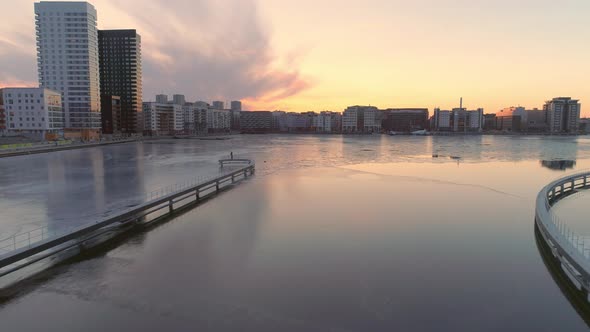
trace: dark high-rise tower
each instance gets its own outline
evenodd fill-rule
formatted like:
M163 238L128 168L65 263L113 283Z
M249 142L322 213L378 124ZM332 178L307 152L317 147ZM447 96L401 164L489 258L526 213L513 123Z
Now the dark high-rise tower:
M142 107L142 77L141 54L141 37L137 34L136 30L98 30L99 48L100 86L102 95L120 96L120 131L124 133L141 133L143 129L141 117Z

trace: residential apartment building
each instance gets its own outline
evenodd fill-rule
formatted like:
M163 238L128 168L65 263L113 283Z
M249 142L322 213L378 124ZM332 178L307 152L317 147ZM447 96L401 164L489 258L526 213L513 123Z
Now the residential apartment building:
M185 96L180 94L174 94L173 97L172 103L179 105L184 105L186 103Z
M229 132L231 127L231 115L229 110L219 109L214 108L210 108L206 110L206 124L208 133L222 133Z
M200 109L206 109L211 107L207 102L201 101L196 101L195 104L196 107Z
M231 105L230 109L233 111L242 111L242 102L240 101L231 101Z
M183 109L181 105L166 103L148 102L144 102L143 105L144 129L144 133L148 135L163 136L180 134L183 133L184 127L184 122Z
M548 127L546 111L544 110L535 109L527 110L527 131L532 132L546 132Z
M486 130L495 130L515 132L543 132L547 131L547 112L536 108L528 110L521 106L517 107L513 107L505 108L494 115L494 120L495 120L493 128L486 127Z
M142 125L140 121L142 108L142 72L141 49L141 37L137 34L136 30L99 30L98 32L100 85L101 95L120 97L120 111L118 121L119 122L118 131L129 134L142 132ZM103 112L111 108L111 104L101 107Z
M156 103L163 104L167 104L168 102L168 96L164 94L160 94L156 95Z
M286 120L286 125L289 132L303 133L312 131L312 123L314 112L298 113L294 112L290 112L285 114Z
M182 105L183 119L183 129L186 135L187 134L195 134L196 132L195 119L195 110L194 103L185 103Z
M7 134L6 115L4 103L4 99L3 98L2 93L0 93L0 136L3 136Z
M377 133L381 131L381 123L378 108L371 106L357 106L359 105L349 107L345 110L342 116L342 133Z
M222 101L213 101L211 107L218 110L222 110L226 107L224 107L224 102Z
M0 126L5 127L4 134L11 135L22 135L29 136L40 139L53 139L63 135L64 125L64 115L60 92L45 88L4 88L0 90L0 109L4 109L4 126L0 121Z
M550 133L576 133L578 129L581 111L581 106L578 100L574 100L569 97L558 97L546 102L543 109L546 111L548 129Z
M500 111L496 113L496 124L495 129L497 130L513 132L518 132L527 131L528 125L528 121L527 112L524 107L511 107L505 108Z
M427 108L392 108L381 111L382 119L381 125L383 130L387 131L402 132L408 132L427 129L429 128L429 122L428 120L429 112Z
M121 98L118 96L107 95L101 94L101 105L102 133L108 135L119 134L122 132L121 127L121 111L122 113Z
M230 126L231 130L235 130L237 131L241 129L241 115L243 111L239 110L230 110Z
M484 109L480 108L476 110L468 110L464 108L454 108L453 111L453 132L481 132L483 129L484 118L483 115Z
M579 124L579 132L585 134L589 134L590 132L590 119L586 118L581 118Z
M204 134L208 133L207 122L207 114L211 106L207 103L202 101L198 101L193 104L194 114L194 118L195 126L199 134Z
M74 136L85 138L98 137L101 127L98 40L98 33L96 25L97 13L94 7L86 2L36 2L34 6L36 27L37 55L39 82L41 87L61 92L63 109L65 113L65 125L67 132Z
M276 111L272 112L272 128L274 132L288 132L287 119L286 112L282 111Z
M270 133L273 129L273 116L272 112L268 111L244 111L240 113L240 124L242 133Z
M479 108L476 110L468 110L465 108L459 107L461 108L455 108L451 111L445 110L440 110L440 108L434 108L433 125L435 131L448 131L460 133L469 133L480 132L483 130L484 122L483 108Z
M230 108L230 126L231 130L235 130L236 131L241 130L241 121L242 105L241 101L231 101Z
M451 122L452 116L452 112L447 110L441 110L438 108L434 108L433 122L431 126L435 131L451 131L452 129Z
M482 128L486 131L491 131L496 130L496 114L484 114L484 128Z
M337 133L341 132L342 119L342 115L340 113L324 111L319 114L315 114L313 117L313 122L312 126L315 132L322 133Z

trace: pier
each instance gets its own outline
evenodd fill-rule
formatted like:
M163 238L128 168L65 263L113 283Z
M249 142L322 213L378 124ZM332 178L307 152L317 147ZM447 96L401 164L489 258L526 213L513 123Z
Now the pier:
M589 295L590 291L590 237L577 234L572 230L553 213L552 208L557 202L581 191L590 188L590 172L586 172L568 176L552 182L543 188L539 193L536 200L535 222L538 227L545 242L551 250L554 256L560 263L563 270L572 283L581 291L587 300L590 301Z
M185 183L172 186L148 194L146 202L118 212L114 216L65 231L56 233L51 231L48 226L41 227L0 240L0 277L8 275L54 255L67 251L73 251L70 257L92 247L103 243L124 232L148 226L177 213L190 208L243 180L255 174L255 163L248 159L234 160L230 164L234 165L233 169L227 170L222 170L220 174L210 178L198 178ZM227 164L221 161L221 165Z

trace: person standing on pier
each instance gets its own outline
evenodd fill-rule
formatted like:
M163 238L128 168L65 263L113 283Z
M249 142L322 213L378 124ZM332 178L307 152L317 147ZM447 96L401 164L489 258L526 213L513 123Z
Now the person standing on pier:
M230 154L230 159L234 160L233 159L233 151L231 151Z

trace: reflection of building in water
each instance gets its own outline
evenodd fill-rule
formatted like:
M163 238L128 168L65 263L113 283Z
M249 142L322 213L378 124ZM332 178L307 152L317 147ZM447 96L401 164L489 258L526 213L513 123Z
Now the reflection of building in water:
M380 160L386 156L384 155L393 155L398 153L388 151L387 153L382 153L382 149L390 147L391 143L387 141L388 136L380 135L369 135L365 136L360 136L356 137L342 136L341 143L342 141L342 159L354 163L362 163ZM403 143L399 142L399 146L405 146L406 142ZM399 154L405 154L405 152L399 152ZM400 140L407 138L400 138Z
M445 136L433 135L430 144L432 145L431 152L432 156L438 158L457 160L480 160L486 146L486 141L490 140L491 137L479 135L461 135Z
M544 160L540 161L542 166L553 170L562 170L571 169L575 167L576 163L576 161L572 160Z
M565 160L576 161L578 153L578 142L576 137L561 137L559 138L544 138L538 141L538 146L530 145L528 149L536 149L535 153L538 156L538 160Z
M51 230L62 230L69 227L78 226L99 220L132 204L136 204L140 197L144 197L143 178L143 143L134 145L125 145L75 150L64 153L58 158L50 158L47 165L48 183L52 191L46 198L47 212L47 223Z
M550 247L546 243L536 223L534 228L536 245L542 259L552 278L568 301L584 321L590 328L590 304L587 299L587 294L577 288L570 280L561 267L561 263L553 254Z

